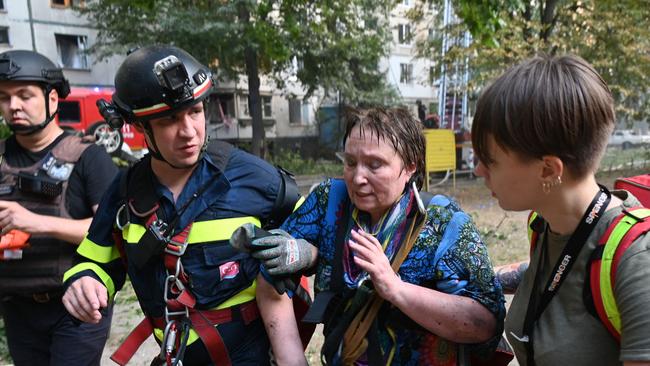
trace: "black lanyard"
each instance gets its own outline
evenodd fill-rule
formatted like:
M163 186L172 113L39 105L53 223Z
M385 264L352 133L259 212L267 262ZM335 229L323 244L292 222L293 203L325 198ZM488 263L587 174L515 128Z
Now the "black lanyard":
M603 186L599 184L600 190L593 198L578 226L569 239L556 263L546 284L542 294L538 297L538 287L540 280L540 268L547 244L548 228L547 224L538 261L538 265L525 317L523 329L523 337L519 339L525 343L527 354L527 365L531 366L535 365L533 345L533 327L556 293L568 275L587 239L605 211L611 199L611 193Z

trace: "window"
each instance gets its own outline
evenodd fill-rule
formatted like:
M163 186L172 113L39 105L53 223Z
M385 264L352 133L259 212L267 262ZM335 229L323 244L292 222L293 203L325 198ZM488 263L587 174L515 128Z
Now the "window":
M401 65L400 63L400 83L408 84L412 83L413 77L413 65L411 64L406 64L402 63Z
M430 68L429 66L429 84L433 86L435 84L436 80L436 72L435 67L431 66Z
M55 34L60 65L65 68L82 69L89 69L89 64L86 52L87 46L87 36L71 35L67 35Z
M80 103L77 101L65 101L59 100L58 107L58 114L60 122L68 122L77 123L81 121Z
M213 110L211 116L215 117L210 119L210 123L225 123L230 124L236 116L235 105L235 99L232 93L222 94L215 94L210 97L211 103L208 104L209 108L213 108Z
M292 98L288 100L289 106L289 123L297 125L302 124L310 124L310 104L306 101L295 98Z
M272 97L270 96L262 96L262 107L263 117L266 118L272 118L272 103L271 105Z
M0 0L0 10L7 10L5 9L4 0Z
M412 3L412 1L410 0L402 0L402 4L406 6L410 6Z
M8 45L9 43L9 28L7 27L0 27L0 44L3 44Z
M239 113L240 117L249 118L250 118L250 114L248 100L248 95L240 95L238 99L239 101Z
M304 70L304 60L301 58L294 57L292 62L293 64L293 66L297 73L298 72Z
M240 117L247 118L251 118L249 107L248 99L248 95L239 95L239 105ZM271 96L261 96L262 106L262 112L263 118L272 118Z
M400 24L398 27L398 42L401 44L406 44L410 43L411 38L411 34L410 25L406 24Z
M51 6L54 7L64 8L71 7L79 7L84 5L85 1L86 0L51 0Z

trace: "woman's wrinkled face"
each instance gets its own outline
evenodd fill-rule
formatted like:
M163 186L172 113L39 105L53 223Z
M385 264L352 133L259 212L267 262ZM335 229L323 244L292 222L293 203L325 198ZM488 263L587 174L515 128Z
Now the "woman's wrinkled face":
M415 165L405 167L401 158L390 142L378 137L376 133L372 133L369 129L362 129L356 125L351 131L346 141L344 153L344 178L349 196L352 202L357 208L370 214L373 223L377 222L381 217L401 196L405 186L415 171Z

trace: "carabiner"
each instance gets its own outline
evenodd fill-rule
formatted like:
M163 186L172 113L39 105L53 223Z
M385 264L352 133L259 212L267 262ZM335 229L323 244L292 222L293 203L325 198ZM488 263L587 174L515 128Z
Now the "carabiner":
M176 325L175 327L176 321L172 320L167 322L166 327L165 327L161 344L161 351L159 356L161 360L167 360L167 355L173 352L174 345L176 337ZM171 336L171 342L169 341ZM171 343L171 349L169 346Z
M123 230L129 223L129 217L128 219L129 213L128 208L126 204L126 203L121 206L118 209L115 220L115 224L116 226L119 230ZM124 209L127 209L125 216L126 217L126 221L123 225L120 221L120 217Z

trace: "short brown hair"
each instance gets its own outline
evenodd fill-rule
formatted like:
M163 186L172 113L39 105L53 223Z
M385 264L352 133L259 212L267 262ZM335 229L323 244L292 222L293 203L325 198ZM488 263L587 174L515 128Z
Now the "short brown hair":
M419 189L421 189L425 172L424 168L425 158L425 141L421 123L407 110L403 108L392 108L375 107L364 109L348 108L345 117L346 129L343 141L344 146L351 131L355 126L359 126L362 133L369 131L371 135L375 135L379 138L391 143L398 155L402 160L404 166L415 165L416 170L412 178Z
M613 99L608 86L591 65L581 58L573 55L555 56L542 55L531 58L509 69L484 90L478 101L472 127L472 142L477 155L482 162L488 165L493 162L487 147L488 136L492 136L497 144L505 150L514 152L524 159L540 159L545 155L555 155L561 159L573 177L580 178L595 172L615 123Z

